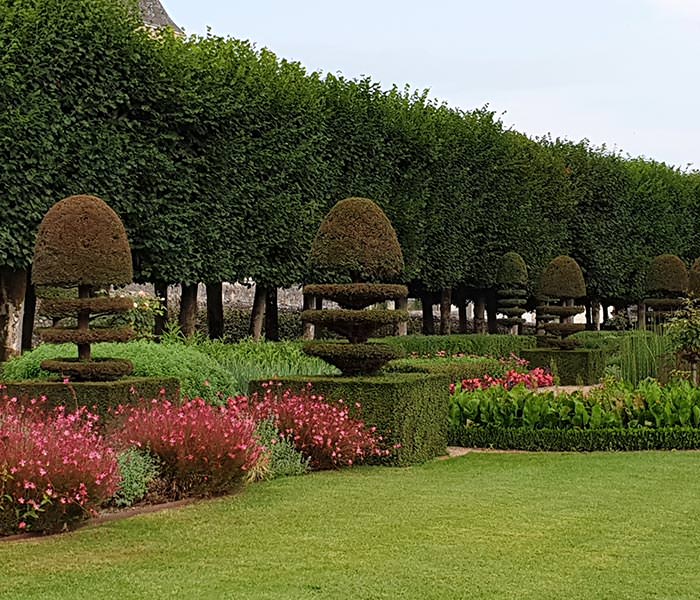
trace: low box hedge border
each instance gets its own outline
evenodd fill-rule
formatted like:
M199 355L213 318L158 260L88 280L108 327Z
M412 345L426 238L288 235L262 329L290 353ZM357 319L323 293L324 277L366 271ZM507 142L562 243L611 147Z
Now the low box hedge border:
M649 428L568 430L511 428L469 427L456 431L450 431L450 444L465 447L531 451L634 451L657 450L691 450L700 449L700 429L692 428Z
M119 405L130 404L138 401L142 398L147 400L158 398L164 389L167 400L178 401L180 396L180 381L175 378L134 377L104 382L84 382L40 381L2 382L3 390L8 396L24 400L45 396L50 407L65 406L69 411L85 405L102 417L106 416L111 408L115 408Z
M402 466L422 463L438 456L446 454L447 442L449 394L449 381L447 376L417 373L393 373L378 376L332 377L288 377L272 380L280 390L291 390L297 393L307 390L307 384L312 383L312 393L320 395L329 401L344 400L353 415L363 420L367 426L374 426L390 448L398 445L387 463ZM269 380L258 380L250 382L249 393L262 395ZM354 403L360 403L359 413Z

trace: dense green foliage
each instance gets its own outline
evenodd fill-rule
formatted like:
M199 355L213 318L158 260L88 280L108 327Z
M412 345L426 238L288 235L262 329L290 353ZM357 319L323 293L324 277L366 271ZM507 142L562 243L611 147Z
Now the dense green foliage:
M537 367L551 370L561 385L592 385L598 383L603 374L606 364L605 354L602 350L585 348L581 349L565 350L541 348L525 349L520 353L521 357L528 361L533 369Z
M449 358L405 358L392 361L382 369L386 372L409 372L430 373L447 375L452 383L466 379L482 378L487 375L494 377L499 377L505 374L508 369L508 363L495 358L483 357L451 357Z
M468 294L496 286L499 257L512 250L523 256L534 283L553 256L569 254L581 264L591 298L622 303L644 298L645 272L654 255L674 252L688 263L695 258L700 240L700 176L648 160L630 158L584 143L530 138L505 128L492 111L481 109L465 112L408 89L384 90L369 78L351 81L337 75L321 76L242 41L214 37L179 39L167 33L155 38L139 27L137 12L110 0L19 0L0 7L0 105L11 108L0 113L0 150L5 158L0 176L4 220L0 230L0 265L16 268L29 266L38 222L52 204L78 189L101 195L124 221L133 252L136 280L180 283L254 280L265 285L286 286L308 280L307 256L322 217L341 197L373 197L394 226L405 258L404 280L414 293L458 286Z
M113 504L118 507L127 507L144 498L148 491L151 484L160 474L159 464L156 458L146 451L131 447L119 453L117 457L121 479L119 489L112 500Z
M575 299L584 297L586 294L586 286L582 272L576 261L572 258L568 256L558 256L551 261L541 276L539 282L538 293L544 298L567 299Z
M465 429L479 428L545 430L598 430L692 428L700 431L700 390L686 381L676 381L663 387L654 380L647 380L636 386L628 384L607 382L602 388L595 388L585 395L581 392L565 393L531 391L520 385L510 390L497 386L481 390L456 392L450 399L450 421L452 442L457 444ZM689 437L697 444L700 440L699 435ZM606 449L603 445L589 449ZM555 447L550 449L564 450L569 448Z
M449 355L462 354L506 358L513 354L519 355L524 348L534 348L536 340L533 336L487 335L473 335L430 336L415 335L389 338L383 340L388 344L401 349L407 354L413 354L423 357L433 356L439 353L445 353Z
M54 407L65 406L71 409L86 406L101 417L105 417L109 412L119 406L139 402L143 399L149 400L159 398L163 393L167 399L178 399L180 395L180 380L167 376L159 377L129 377L114 381L85 381L66 384L61 381L50 381L38 379L27 381L16 381L4 380L5 392L10 396L29 400L45 396L49 405Z
M684 294L688 289L688 272L686 266L678 256L669 254L665 254L654 257L649 267L646 280L647 292L652 294L657 293L667 295Z
M677 450L700 450L700 430L693 428L667 428L653 429L649 428L627 429L589 429L585 430L537 429L539 430L486 427L484 428L468 428L454 433L450 439L451 444L470 447L508 450L567 452Z
M419 373L391 373L370 377L287 377L278 379L281 389L302 390L311 382L313 392L331 401L343 400L350 409L352 415L363 420L366 425L376 427L386 446L392 450L390 460L393 464L408 465L423 462L446 453L447 438L449 382L445 375L434 375ZM261 393L267 380L251 382L250 394Z

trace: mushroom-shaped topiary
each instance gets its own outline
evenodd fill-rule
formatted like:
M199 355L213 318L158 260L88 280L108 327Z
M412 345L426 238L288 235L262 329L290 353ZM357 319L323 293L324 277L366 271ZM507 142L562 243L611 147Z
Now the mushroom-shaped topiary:
M312 272L327 281L349 280L353 283L324 283L308 285L304 290L305 294L334 301L340 305L340 309L328 310L307 310L302 313L302 321L326 327L347 338L349 342L307 342L303 348L307 354L319 357L339 368L346 375L375 372L390 360L398 356L398 351L385 344L367 343L370 336L386 325L399 323L408 319L408 312L400 310L362 310L373 304L388 299L398 300L407 296L409 290L403 285L376 283L382 279L396 279L403 269L403 256L394 229L383 211L371 199L351 198L339 202L329 213L321 225L312 247L310 262Z
M328 214L322 223L312 245L310 263L315 278L325 282L337 281L366 282L390 281L396 279L404 267L403 255L394 228L382 209L371 200L363 198L348 198L337 203Z
M683 306L683 298L689 289L689 273L684 263L677 255L666 254L657 256L653 259L647 272L646 287L648 296L645 300L646 306L653 311L653 317L655 321L660 322L673 315Z
M543 328L547 333L556 337L547 340L548 344L564 349L574 348L576 344L566 338L572 334L585 329L585 325L571 322L571 318L585 311L585 306L573 306L573 300L586 296L586 287L582 272L576 261L568 256L559 256L552 260L540 277L538 291L544 303L537 307L537 318L539 322L544 323ZM550 322L557 318L559 322Z
M525 311L527 292L526 288L528 279L527 267L522 257L517 252L507 252L501 259L497 276L497 309L499 313L504 314L507 318L499 319L499 323L507 327L521 324L525 321L522 317Z
M40 329L39 333L44 341L51 343L72 342L78 344L78 359L62 359L43 362L41 368L80 380L108 380L132 373L133 367L129 361L113 359L91 361L91 342L128 341L133 335L131 328L106 329L90 329L90 315L127 312L133 308L133 303L127 298L115 298L95 293L111 286L129 283L133 275L130 249L125 229L117 214L98 197L82 195L67 198L54 205L47 213L39 226L32 270L34 285L78 289L77 298L48 299L42 302L41 310L46 316L61 318L69 315L77 316L77 327L56 327Z

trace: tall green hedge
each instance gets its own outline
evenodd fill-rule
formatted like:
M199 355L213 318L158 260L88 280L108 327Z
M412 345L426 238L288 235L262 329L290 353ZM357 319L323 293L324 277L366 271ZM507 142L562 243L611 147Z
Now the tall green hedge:
M473 295L495 287L499 257L508 251L518 252L527 263L532 283L555 255L570 254L581 264L591 298L622 304L644 298L644 274L653 256L672 252L690 264L700 245L700 175L646 159L631 159L588 143L529 138L508 128L487 108L463 111L408 88L384 89L369 77L351 81L340 75L320 75L246 42L215 37L179 39L167 32L155 37L140 28L135 3L106 0L16 0L0 5L0 110L0 209L0 266L18 269L29 267L38 221L54 202L76 192L102 196L124 221L132 247L136 280L181 283L255 280L271 287L305 283L309 245L324 213L342 197L373 197L394 225L406 259L405 281L415 290L433 291L458 286Z

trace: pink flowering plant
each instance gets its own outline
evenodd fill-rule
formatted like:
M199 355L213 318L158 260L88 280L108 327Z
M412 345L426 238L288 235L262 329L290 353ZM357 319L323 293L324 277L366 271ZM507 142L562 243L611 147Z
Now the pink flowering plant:
M136 406L120 407L116 412L111 438L117 448L135 447L147 450L157 458L161 466L165 485L164 493L169 497L175 499L187 496L211 496L233 491L242 485L246 472L256 464L263 450L255 436L256 423L252 416L235 405L214 407L199 397L179 405L161 398Z
M229 405L240 407L245 404L258 420L272 418L282 438L292 441L297 450L309 459L309 464L312 469L332 469L360 463L372 458L381 458L389 456L390 450L383 448L383 440L374 427L366 427L363 421L353 417L349 406L342 401L329 402L320 395L313 394L310 387L299 395L288 390L283 391L270 382L262 399L254 396L250 400L240 397L229 401ZM361 407L358 403L353 407L359 414Z
M120 481L116 456L96 429L98 418L84 407L68 415L62 406L51 411L45 408L45 399L26 404L6 396L0 399L0 535L31 531L48 533L61 531L95 513L96 509L116 492Z
M458 391L470 391L485 389L495 386L500 386L509 390L520 384L524 385L527 389L535 389L554 385L554 379L552 374L539 367L524 373L514 370L510 370L502 377L493 377L489 375L480 378L466 379L462 380L458 390L456 384L451 384L449 393L454 394Z

